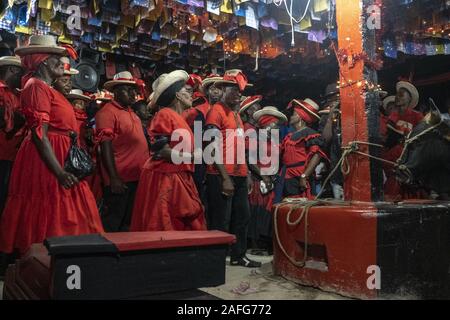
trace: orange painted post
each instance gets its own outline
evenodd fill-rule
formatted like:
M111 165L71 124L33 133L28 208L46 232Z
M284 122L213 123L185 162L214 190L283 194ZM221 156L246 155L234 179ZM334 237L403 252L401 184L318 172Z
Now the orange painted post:
M370 30L367 23L366 10L368 6L373 4L373 1L365 0L336 0L336 15L338 30L338 58L340 66L341 125L342 129L342 147L346 146L353 141L368 142L377 142L379 113L377 102L376 93L369 91L376 79L376 71L365 69L365 62L375 55L375 30ZM372 163L368 157L354 154L349 155L348 160L350 172L344 176L344 190L345 200L364 201L375 201L380 200L380 184L381 163ZM378 154L376 148L363 144L359 144L360 152ZM366 53L369 59L363 58Z

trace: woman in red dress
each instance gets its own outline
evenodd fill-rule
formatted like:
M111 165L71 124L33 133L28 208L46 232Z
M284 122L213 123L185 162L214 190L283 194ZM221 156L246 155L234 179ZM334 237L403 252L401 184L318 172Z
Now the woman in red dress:
M161 75L154 85L155 91L152 101L152 105L165 106L160 109L152 120L149 131L151 142L151 150L152 156L145 164L142 170L136 196L130 231L155 231L178 230L206 230L206 226L203 207L192 176L194 171L193 156L193 149L194 140L192 131L181 115L184 110L192 106L192 98L184 86L189 76L185 71L178 70L167 74ZM180 144L186 144L184 150L177 151L173 149L178 145L179 141L172 141L171 137L176 129L184 131ZM184 163L176 164L171 160L178 156L186 160Z
M64 163L71 145L71 140L68 134L71 130L78 133L78 127L72 107L63 95L50 86L53 81L62 75L64 70L59 57L65 53L65 48L56 46L56 40L50 36L31 36L29 46L16 49L16 54L21 55L22 63L27 73L22 80L21 107L27 120L27 127L32 131L20 147L13 167L7 203L0 224L0 251L10 253L17 249L20 254L24 254L31 244L41 242L48 237L68 235L75 235L104 232L102 226L94 198L86 181L80 181L72 174L64 170Z
M319 107L312 99L298 100L294 99L288 106L289 120L289 124L293 127L295 131L287 135L282 142L281 149L282 171L281 175L283 182L283 197L294 198L304 198L313 199L309 178L314 173L316 166L320 163L321 159L329 159L322 149L325 144L320 134L311 128L311 125L320 120L318 113Z

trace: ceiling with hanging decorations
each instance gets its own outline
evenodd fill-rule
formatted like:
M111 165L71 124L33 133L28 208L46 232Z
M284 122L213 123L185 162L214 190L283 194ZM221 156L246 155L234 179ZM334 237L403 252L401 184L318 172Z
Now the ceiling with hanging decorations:
M325 68L316 68L315 74L311 74L311 68L336 60L330 45L337 37L335 17L335 0L53 0L5 0L0 10L0 29L17 35L23 43L30 34L52 34L58 37L59 42L69 44L77 49L88 48L109 55L116 55L139 58L139 60L207 73L216 70L220 71L231 66L249 70L270 70L270 76L274 78L304 76L313 77L328 72ZM381 9L381 28L377 32L378 52L381 58L396 59L402 55L450 55L450 0L373 0Z

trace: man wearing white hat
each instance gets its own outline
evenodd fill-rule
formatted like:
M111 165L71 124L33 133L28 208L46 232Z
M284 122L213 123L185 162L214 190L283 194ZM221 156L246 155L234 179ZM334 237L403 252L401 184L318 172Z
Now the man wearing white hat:
M0 148L0 217L6 200L10 173L13 162L23 137L23 135L18 132L24 123L24 120L18 111L19 105L19 98L17 89L19 89L23 72L19 58L11 56L0 57Z
M127 231L129 227L137 187L142 167L149 157L148 145L142 127L141 121L131 108L136 99L137 93L137 83L129 71L117 73L112 80L105 83L103 88L114 93L114 100L104 105L96 114L96 122L97 136L100 141L104 166L102 172L105 183L104 193L105 211L102 215L102 219L105 230L110 232Z
M403 140L423 118L423 115L419 112L412 110L418 105L419 99L419 94L417 89L412 83L405 81L399 81L396 85L397 92L395 99L396 110L391 113L388 119L387 126L387 149L383 155L384 159L395 162L401 155L403 148ZM395 200L398 198L402 191L396 179L393 166L385 165L385 173L387 177L384 193L387 201Z

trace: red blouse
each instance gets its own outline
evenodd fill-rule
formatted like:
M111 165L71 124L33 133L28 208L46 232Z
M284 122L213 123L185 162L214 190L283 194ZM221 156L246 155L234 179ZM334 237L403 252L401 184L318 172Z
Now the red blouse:
M149 157L148 145L144 133L141 121L135 113L129 108L124 108L118 102L114 101L108 103L97 112L96 117L96 133L97 141L101 142L111 140L113 148L116 167L120 178L125 182L138 181L139 179L142 167ZM104 170L103 175L107 186L109 183L109 177Z
M287 179L301 176L304 172L308 164L308 163L315 154L319 154L322 158L328 159L327 155L321 149L322 140L320 134L309 128L306 128L301 131L293 133L289 133L284 139L281 146L282 158L282 164L286 166L286 173L285 178Z
M247 176L248 170L245 161L245 144L244 125L238 113L233 112L232 110L220 103L216 103L209 112L206 119L206 126L213 126L220 130L222 135L222 158L225 169L230 176ZM219 174L214 165L207 165L207 174ZM231 163L227 163L226 159L228 154L234 154ZM242 151L243 149L244 154L237 154Z
M35 129L38 136L42 139L42 124L47 123L49 128L49 133L53 131L64 133L68 133L69 131L73 131L79 134L79 131L73 108L69 101L59 92L49 86L44 82L36 78L31 78L26 84L21 95L21 101L22 111L26 118L28 127ZM39 101L39 104L30 105L34 101Z
M149 130L150 139L152 143L159 137L167 137L169 141L169 147L173 148L180 144L177 148L184 147L182 152L192 153L194 149L194 136L192 130L184 119L175 111L167 107L161 109L152 120ZM156 172L163 172L170 173L187 171L194 172L194 167L193 163L188 163L176 164L160 159L158 160L151 158L146 165L146 168L149 168ZM179 133L181 137L172 139L171 138L175 130Z

